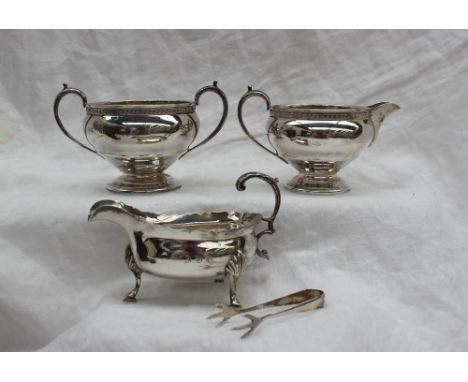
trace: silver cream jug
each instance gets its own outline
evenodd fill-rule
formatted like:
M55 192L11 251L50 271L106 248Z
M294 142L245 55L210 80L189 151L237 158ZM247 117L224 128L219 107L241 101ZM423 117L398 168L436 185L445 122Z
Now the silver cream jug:
M285 187L292 191L308 194L335 194L349 191L349 187L337 176L338 171L356 158L365 147L372 145L377 136L383 121L391 113L399 109L398 105L385 102L375 104L371 106L336 106L305 104L277 105L271 106L270 99L266 93L249 87L247 92L241 98L238 105L238 117L240 125L247 136L263 149L296 168L299 173ZM249 131L245 125L242 112L244 104L249 98L254 96L261 97L265 102L270 115L266 123L267 137L273 149L267 148L256 139Z

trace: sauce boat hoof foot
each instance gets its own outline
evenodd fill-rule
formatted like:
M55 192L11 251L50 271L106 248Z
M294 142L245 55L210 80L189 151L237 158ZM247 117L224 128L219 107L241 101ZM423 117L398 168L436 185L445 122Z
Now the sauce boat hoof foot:
M167 215L144 212L118 201L110 200L103 200L93 204L87 220L105 220L117 223L126 230L130 242L125 251L125 261L135 280L135 286L125 297L125 302L135 302L141 285L141 276L144 272L160 277L179 280L198 281L212 281L219 282L228 278L230 293L230 306L241 307L237 294L237 281L244 270L256 256L267 257L266 251L258 248L258 241L264 234L273 234L275 230L273 224L281 203L281 196L277 184L277 180L259 172L249 172L238 178L236 186L239 191L245 190L245 182L252 178L259 178L267 182L273 188L276 203L272 215L266 218L257 213L243 212L203 212ZM267 228L256 234L257 228L262 221L267 223Z

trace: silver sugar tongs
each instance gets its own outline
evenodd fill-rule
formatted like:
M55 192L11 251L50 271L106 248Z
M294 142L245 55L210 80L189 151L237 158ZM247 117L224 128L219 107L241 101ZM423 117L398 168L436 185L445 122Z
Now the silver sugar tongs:
M222 319L215 327L223 326L231 317L241 314L267 308L292 305L294 306L284 310L271 313L258 317L249 314L243 315L252 322L238 327L234 327L233 330L237 330L250 329L240 337L245 338L252 333L259 324L264 320L268 318L277 317L295 313L304 312L316 309L322 308L325 300L325 295L323 291L315 289L305 289L286 296L253 306L246 308L235 307L224 304L215 304L220 311L207 317L207 319L222 317Z

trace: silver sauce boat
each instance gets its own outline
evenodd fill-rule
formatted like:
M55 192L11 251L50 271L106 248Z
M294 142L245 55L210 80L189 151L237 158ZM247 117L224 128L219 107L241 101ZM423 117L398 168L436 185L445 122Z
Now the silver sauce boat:
M209 141L221 130L228 113L228 102L224 93L214 81L213 85L201 88L195 95L194 101L125 101L88 103L86 95L79 89L71 88L64 84L64 88L57 95L54 104L54 116L59 127L66 136L82 147L108 160L124 174L107 185L108 190L116 192L147 193L174 190L181 187L174 179L164 172L170 165L194 149ZM196 110L201 95L207 92L213 92L220 96L223 104L223 114L218 124L209 136L193 147L190 147L198 133L199 121ZM59 106L62 98L69 94L78 95L82 100L86 113L84 124L85 135L90 145L85 145L73 137L65 128L59 116Z
M239 177L236 183L236 188L241 191L245 190L245 182L252 178L258 178L267 182L273 189L275 196L275 206L272 215L266 218L257 213L241 212L206 212L168 215L143 212L117 201L105 200L95 203L89 213L89 221L98 220L107 220L119 224L126 230L130 242L124 254L128 268L133 272L136 282L135 287L127 294L125 301L134 303L141 284L141 273L146 272L155 276L173 279L221 281L228 277L230 292L230 305L239 307L240 303L237 294L237 282L241 274L257 255L268 258L266 251L258 249L258 241L264 234L273 234L275 230L273 224L281 203L281 196L275 179L261 173L249 172ZM267 222L267 229L255 233L260 222Z
M337 176L338 171L358 156L366 146L371 146L377 137L382 123L389 114L399 109L398 105L385 102L375 104L371 106L337 106L315 105L279 105L271 106L270 99L266 93L248 87L248 91L241 98L238 105L238 117L241 127L248 137L265 150L274 155L286 163L291 164L300 173L287 184L286 188L292 191L307 194L335 194L349 191L349 187ZM245 125L242 112L244 103L250 98L255 96L263 98L270 113L266 124L267 136L273 150L266 147L253 137Z

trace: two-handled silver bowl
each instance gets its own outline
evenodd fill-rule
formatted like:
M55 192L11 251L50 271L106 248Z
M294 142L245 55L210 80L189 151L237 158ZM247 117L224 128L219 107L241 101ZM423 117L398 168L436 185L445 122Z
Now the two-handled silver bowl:
M238 118L241 126L248 137L265 150L297 169L300 173L287 184L286 188L300 193L313 194L334 194L349 191L349 187L336 175L338 171L358 156L363 149L374 142L384 119L390 113L399 109L398 105L385 102L369 106L333 106L306 104L302 105L296 104L271 106L270 99L266 93L249 87L247 92L240 99L238 107ZM244 103L252 96L257 96L264 99L270 114L266 124L267 136L273 150L266 147L253 137L245 125L242 112Z
M281 196L275 179L261 173L249 172L239 177L235 185L239 191L245 190L245 182L252 178L258 178L268 182L274 191L276 203L272 215L266 218L257 213L228 211L179 214L157 214L141 211L117 201L105 200L95 203L89 213L89 220L106 220L114 222L122 226L128 234L130 243L127 248L125 257L128 266L135 276L136 285L126 296L125 301L134 302L141 283L141 273L146 272L156 276L173 279L222 281L228 276L230 289L230 305L240 306L236 291L238 279L243 271L252 261L256 255L268 258L266 251L258 249L258 241L264 234L273 234L275 230L273 224L281 203ZM269 225L266 229L256 233L257 226L263 221Z
M179 158L210 140L221 130L228 113L228 103L225 95L215 81L212 85L201 88L195 95L194 101L124 101L88 103L86 95L79 89L69 88L66 84L56 97L54 105L54 114L58 125L65 135L80 146L108 160L124 173L105 187L110 191L140 193L167 191L176 189L181 186L164 172L167 168ZM223 104L223 112L220 122L209 136L193 147L190 147L198 133L199 121L196 110L201 95L207 92L214 92L220 96ZM65 128L59 116L59 106L63 96L73 94L80 96L86 112L84 123L84 132L90 146L82 143L72 136Z

